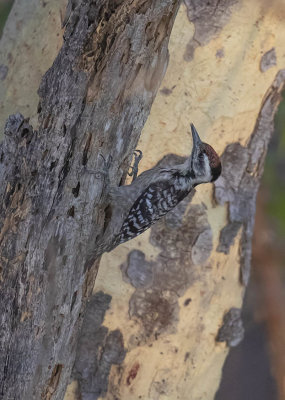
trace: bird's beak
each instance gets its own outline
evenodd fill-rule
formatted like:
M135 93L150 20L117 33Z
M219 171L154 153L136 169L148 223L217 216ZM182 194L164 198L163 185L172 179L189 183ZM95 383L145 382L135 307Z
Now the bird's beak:
M193 124L193 123L190 124L191 128L192 135L193 141L193 151L195 151L202 143L202 142L194 125Z

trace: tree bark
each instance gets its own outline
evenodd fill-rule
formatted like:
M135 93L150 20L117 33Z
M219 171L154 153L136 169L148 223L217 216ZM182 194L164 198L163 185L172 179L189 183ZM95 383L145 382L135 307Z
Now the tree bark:
M102 157L113 156L110 171L112 182L119 184L126 170L167 65L169 37L179 3L175 0L122 2L85 0L80 2L69 0L63 24L65 28L63 44L52 66L43 77L39 90L38 118L37 131L20 113L9 116L5 128L5 137L0 149L0 181L1 211L0 215L1 267L0 308L1 322L0 387L1 399L62 399L74 360L77 337L87 297L92 289L98 265L91 256L104 229L106 196L102 174ZM114 334L108 343L122 345L121 334ZM94 175L90 170L99 172Z
M167 72L156 98L149 118L142 133L138 147L144 154L141 164L140 172L153 166L163 158L168 160L189 155L191 148L189 121L194 122L202 139L211 144L222 156L223 170L221 179L214 185L200 185L191 201L189 197L167 216L142 235L106 254L102 258L79 344L74 371L74 379L67 391L66 399L158 399L209 400L214 398L228 348L238 344L244 334L239 314L250 271L251 240L255 209L255 200L267 147L273 128L274 115L285 82L284 61L284 8L278 0L269 5L257 0L252 2L230 1L208 2L186 1L178 13L170 41L170 61ZM114 356L109 340L119 332L124 341L124 352Z

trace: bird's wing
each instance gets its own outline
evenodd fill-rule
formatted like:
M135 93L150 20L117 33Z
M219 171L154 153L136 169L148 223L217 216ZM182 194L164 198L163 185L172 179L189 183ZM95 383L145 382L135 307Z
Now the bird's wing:
M149 185L136 200L130 210L129 213L123 223L119 236L119 242L122 243L137 236L146 230L155 222L172 209L182 200L186 197L190 190L178 190L166 180L160 180Z

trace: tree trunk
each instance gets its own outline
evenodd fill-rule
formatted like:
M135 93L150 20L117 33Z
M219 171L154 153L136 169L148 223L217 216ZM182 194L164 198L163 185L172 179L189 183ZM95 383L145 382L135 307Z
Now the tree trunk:
M239 343L243 335L240 310L250 271L251 240L255 209L255 200L269 139L273 129L273 119L285 81L284 6L276 1L267 8L266 3L256 0L249 3L234 1L207 2L189 1L179 9L170 41L170 64L137 147L144 152L140 172L151 167L164 157L170 160L174 157L189 155L191 148L189 121L194 122L203 140L211 144L222 156L223 169L222 176L214 185L199 185L191 203L188 198L172 212L142 235L106 254L102 258L79 344L72 382L67 391L66 400L93 399L160 399L209 400L214 398L228 348ZM118 331L123 339L125 353L115 354L110 343L112 337L118 337Z
M145 152L141 170L149 168L166 155L173 160L173 154L188 155L192 144L187 133L190 119L196 124L201 136L223 155L223 176L213 193L211 185L199 186L190 206L186 201L164 220L144 234L103 257L84 323L74 369L74 379L66 394L67 399L95 399L101 397L112 399L213 399L227 351L226 345L214 339L224 340L232 346L242 338L238 309L241 305L245 286L249 274L250 246L256 193L272 125L274 111L284 84L284 10L277 0L266 9L266 2L254 0L250 4L233 1L188 2L180 9L171 41L171 62L138 147ZM178 4L170 1L107 2L68 2L64 44L52 67L42 81L40 93L39 123L37 119L38 98L35 90L41 75L53 61L61 44L60 15L64 2L21 1L16 2L1 43L0 77L4 90L0 89L0 118L3 125L7 115L20 111L31 118L32 128L18 116L9 122L1 152L1 195L4 200L1 212L1 331L0 380L3 399L61 399L73 364L78 334L86 300L92 288L98 266L83 271L89 249L93 249L103 230L105 202L102 176L87 172L102 169L102 157L111 154L113 158L111 169L112 181L118 183L126 170L166 65L168 38ZM30 31L22 30L21 11L30 4ZM27 53L27 46L40 52L22 59ZM31 80L21 79L20 71L30 72ZM3 54L3 42L11 46ZM44 29L41 24L53 13ZM35 26L39 32L33 37Z
M180 1L170 0L121 2L84 0L80 2L69 0L63 24L65 28L63 44L52 66L44 76L40 84L38 109L35 117L36 92L28 116L33 116L37 130L20 114L10 115L5 127L5 137L0 149L0 192L2 205L0 215L1 266L0 309L1 320L0 387L1 399L62 399L74 360L78 333L87 298L92 289L98 265L90 256L103 232L106 206L106 197L102 173L103 157L112 156L111 181L118 184L123 177L167 65L168 55L168 40ZM22 100L18 80L10 75L9 66L14 67L11 57L16 57L16 52L2 54L1 78L10 80L1 95L2 101L15 95L12 91L16 87ZM10 29L6 28L3 38L10 32L15 40L20 25L13 27L14 20L9 18ZM121 336L117 334L109 340L123 352ZM16 2L13 11L15 18L22 9L20 2ZM35 6L33 17L37 18L39 6ZM11 112L11 101L6 107ZM28 51L25 45L20 53ZM37 27L39 21L32 21ZM15 107L14 113L20 109Z

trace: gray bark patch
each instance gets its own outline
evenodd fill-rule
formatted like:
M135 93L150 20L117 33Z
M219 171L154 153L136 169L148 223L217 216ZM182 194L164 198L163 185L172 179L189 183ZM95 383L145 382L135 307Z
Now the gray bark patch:
M224 58L225 56L224 50L222 47L220 50L219 48L216 52L216 57L219 58Z
M230 250L230 248L233 244L236 236L241 226L241 222L233 222L228 224L222 229L220 233L219 244L217 248L218 253L219 252L223 252L225 254L229 254Z
M90 300L87 306L85 319L82 328L80 339L78 345L73 374L74 378L78 380L80 396L81 400L95 400L102 396L107 392L108 384L108 379L111 367L113 364L117 365L123 362L125 355L123 336L119 330L110 331L102 325L105 313L109 307L111 300L111 296L99 291Z
M0 80L4 81L5 80L8 73L8 66L1 64L0 67Z
M239 0L223 0L219 1L215 0L206 1L194 0L183 0L187 8L187 14L189 21L194 23L195 27L195 32L193 37L188 44L183 58L187 61L191 61L193 59L195 50L198 46L202 46L208 43L211 39L216 37L229 20L231 15L233 6L237 4Z
M281 98L281 93L284 89L285 85L285 70L281 70L277 74L263 102L258 116L257 121L247 147L243 147L238 143L229 144L221 157L222 167L222 173L219 179L214 183L215 187L215 198L218 203L222 205L228 202L228 223L221 231L219 243L217 251L228 253L241 226L242 230L239 255L241 264L240 279L242 284L247 285L250 274L251 252L251 242L254 224L255 209L256 197L263 171L264 161L266 154L269 141L273 131L274 115Z
M166 87L163 87L160 91L160 93L166 96L170 96L168 95L172 94L173 90L175 87L175 86L170 89Z
M155 264L146 260L145 255L142 251L136 250L132 250L129 254L127 263L123 264L121 267L123 274L127 281L131 283L135 288L145 288L150 287L153 279L153 269Z
M238 345L243 339L244 335L244 329L243 324L241 318L241 310L237 308L232 308L223 316L223 324L218 333L216 339L217 342L226 342L229 347L234 347Z
M277 64L277 58L275 48L272 48L272 49L266 52L262 57L260 61L260 68L261 72L265 72L266 71Z
M192 253L191 253L193 264L198 265L205 263L209 257L211 253L212 249L212 241L213 239L212 230L209 228L200 233L197 239L192 248Z

